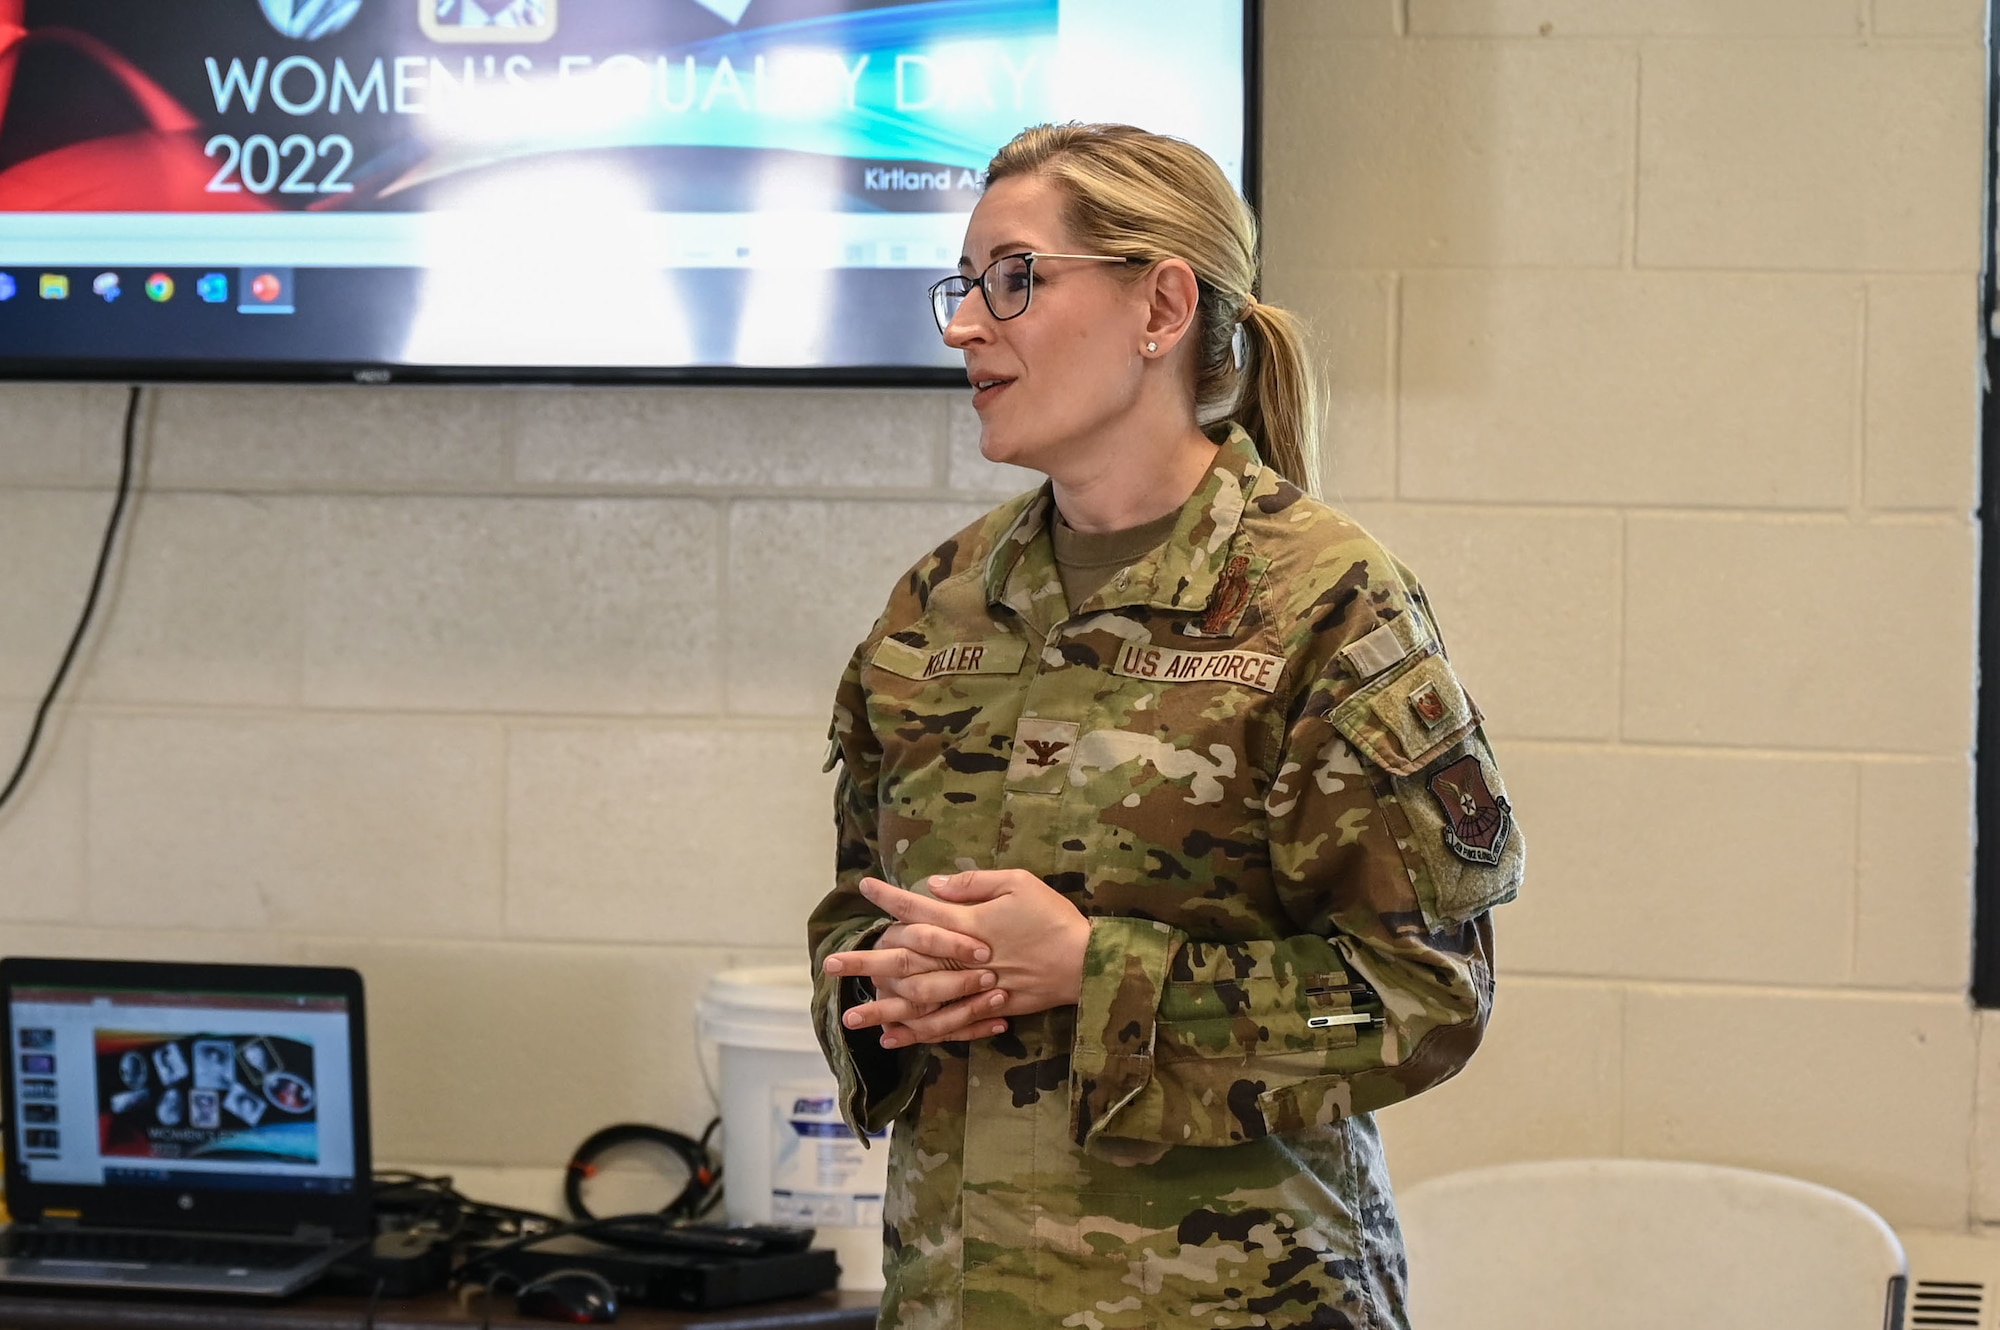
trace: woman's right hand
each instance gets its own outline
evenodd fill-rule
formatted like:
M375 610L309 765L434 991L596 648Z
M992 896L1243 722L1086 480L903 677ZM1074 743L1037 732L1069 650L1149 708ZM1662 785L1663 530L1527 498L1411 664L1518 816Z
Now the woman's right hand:
M864 977L871 981L877 997L848 1009L842 1017L850 1030L901 1024L927 1015L945 1005L993 987L997 979L992 971L980 968L992 955L984 941L934 925L896 922L879 935L870 949L828 955L822 967L825 974L842 977ZM990 1035L997 1020L982 1017L944 1038L971 1039ZM884 1040L884 1047L897 1047L897 1041Z

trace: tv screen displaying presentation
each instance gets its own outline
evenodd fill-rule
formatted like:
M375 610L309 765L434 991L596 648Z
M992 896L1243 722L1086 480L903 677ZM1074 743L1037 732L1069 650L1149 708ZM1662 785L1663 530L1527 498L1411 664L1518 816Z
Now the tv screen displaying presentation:
M1187 138L1211 154L1247 196L1253 187L1256 0L81 0L0 0L0 378L495 380L691 379L893 383L949 382L963 370L934 327L925 288L955 267L986 162L1021 127L1050 120L1122 121Z

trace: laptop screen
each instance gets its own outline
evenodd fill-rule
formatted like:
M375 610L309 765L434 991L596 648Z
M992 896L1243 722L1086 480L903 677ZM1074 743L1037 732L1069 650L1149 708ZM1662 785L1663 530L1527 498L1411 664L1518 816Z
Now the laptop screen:
M357 1185L353 1042L347 998L338 994L207 991L25 984L10 988L8 1048L16 1094L12 1148L28 1182L58 1186L203 1188L269 1192L352 1193Z

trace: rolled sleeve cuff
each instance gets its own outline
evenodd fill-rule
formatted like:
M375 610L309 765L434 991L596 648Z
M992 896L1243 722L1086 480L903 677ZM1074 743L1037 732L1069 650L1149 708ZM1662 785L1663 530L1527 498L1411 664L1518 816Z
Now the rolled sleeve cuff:
M877 1029L849 1030L841 1020L847 1009L871 998L861 978L854 976L827 976L822 972L815 975L814 1005L816 1033L824 1055L837 1080L840 1108L849 1126L863 1141L885 1129L908 1105L918 1089L926 1062L921 1047L891 1051L880 1048ZM829 938L819 961L833 952L868 949L895 920L886 918L871 922L850 933Z
M1102 917L1092 919L1084 961L1071 1063L1071 1135L1079 1146L1088 1146L1099 1134L1123 1135L1107 1130L1119 1112L1134 1100L1151 1080L1158 1013L1174 954L1186 939L1183 933L1154 920Z

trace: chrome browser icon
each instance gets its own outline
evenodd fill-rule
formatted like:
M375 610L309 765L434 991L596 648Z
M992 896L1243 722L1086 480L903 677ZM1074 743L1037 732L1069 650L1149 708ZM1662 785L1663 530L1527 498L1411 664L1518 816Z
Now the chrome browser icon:
M263 13L273 28L283 35L296 40L311 41L337 33L346 27L361 7L362 0L259 0Z

